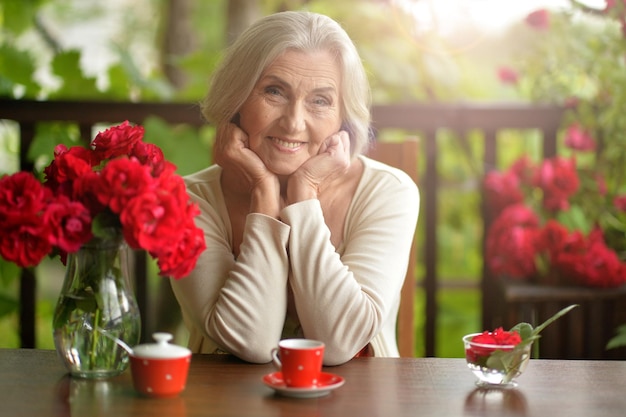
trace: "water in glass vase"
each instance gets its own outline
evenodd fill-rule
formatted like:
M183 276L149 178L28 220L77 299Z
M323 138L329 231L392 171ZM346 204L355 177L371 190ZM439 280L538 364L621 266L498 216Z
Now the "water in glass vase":
M65 279L56 307L53 324L55 348L71 375L84 378L107 378L123 372L129 365L128 353L116 342L117 338L131 347L139 342L141 322L139 311L129 279L127 258L129 250L123 241L94 239L75 253L68 255Z

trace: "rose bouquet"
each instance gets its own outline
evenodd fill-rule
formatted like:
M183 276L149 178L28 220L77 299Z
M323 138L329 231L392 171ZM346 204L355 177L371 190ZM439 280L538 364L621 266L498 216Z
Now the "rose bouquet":
M162 151L156 146L142 141L144 130L142 126L132 126L126 121L97 134L90 147L58 145L54 151L54 159L44 170L45 182L41 183L32 172L20 172L0 178L0 227L3 232L0 236L0 256L22 267L36 266L45 256L59 254L64 263L67 254L75 252L93 238L125 240L131 248L145 250L157 261L161 275L181 279L192 270L205 245L203 233L193 222L200 210L189 201L182 178L175 174L176 167L164 159Z
M531 345L540 338L540 333L550 324L577 306L571 305L560 311L540 325L535 328L528 323L519 323L508 331L498 328L493 331L488 331L466 335L463 339L467 365L477 378L477 385L516 386L515 378L521 375L527 365L531 355Z
M65 278L56 306L52 325L56 350L71 374L83 378L105 378L122 372L128 366L128 354L120 345L132 345L139 341L141 320L128 275L127 247L144 250L156 259L161 275L179 279L189 274L205 246L204 234L193 222L200 209L189 200L182 177L175 174L176 166L165 160L158 146L143 142L144 127L130 125L127 121L99 133L89 147L57 145L53 161L44 169L45 181L41 183L33 173L21 172L0 178L0 256L22 267L36 266L46 255L59 255L66 266Z

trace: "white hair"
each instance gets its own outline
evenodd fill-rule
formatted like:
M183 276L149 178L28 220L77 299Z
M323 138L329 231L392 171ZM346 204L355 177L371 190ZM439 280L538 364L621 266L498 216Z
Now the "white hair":
M202 103L202 112L207 121L216 125L230 122L248 97L265 69L278 57L288 50L304 52L328 51L336 57L340 65L341 77L341 105L342 129L347 130L350 136L352 156L363 153L368 145L370 129L370 89L361 60L353 43L345 31L337 22L326 16L309 12L288 11L270 15L257 21L244 32L227 51L221 63L212 75L209 91Z

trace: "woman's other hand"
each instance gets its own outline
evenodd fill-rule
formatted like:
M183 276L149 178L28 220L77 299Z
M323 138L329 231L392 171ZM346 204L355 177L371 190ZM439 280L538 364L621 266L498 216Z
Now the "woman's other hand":
M275 174L269 171L258 155L249 148L248 135L236 124L232 122L218 128L216 144L214 151L215 162L223 168L228 181L235 181L237 186L232 189L244 189L250 193L250 212L255 212L277 217L281 205L279 181Z
M345 174L350 166L351 161L350 148L350 141L348 133L343 130L330 136L320 147L318 154L312 157L301 166L289 179L287 190L287 203L292 204L297 202L319 197L326 187L336 179Z

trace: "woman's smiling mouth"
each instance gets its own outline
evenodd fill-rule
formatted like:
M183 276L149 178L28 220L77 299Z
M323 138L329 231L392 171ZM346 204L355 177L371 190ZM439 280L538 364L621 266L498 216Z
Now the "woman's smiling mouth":
M270 140L277 145L282 148L292 149L296 149L303 145L304 142L288 141L284 140L274 137L269 137Z

